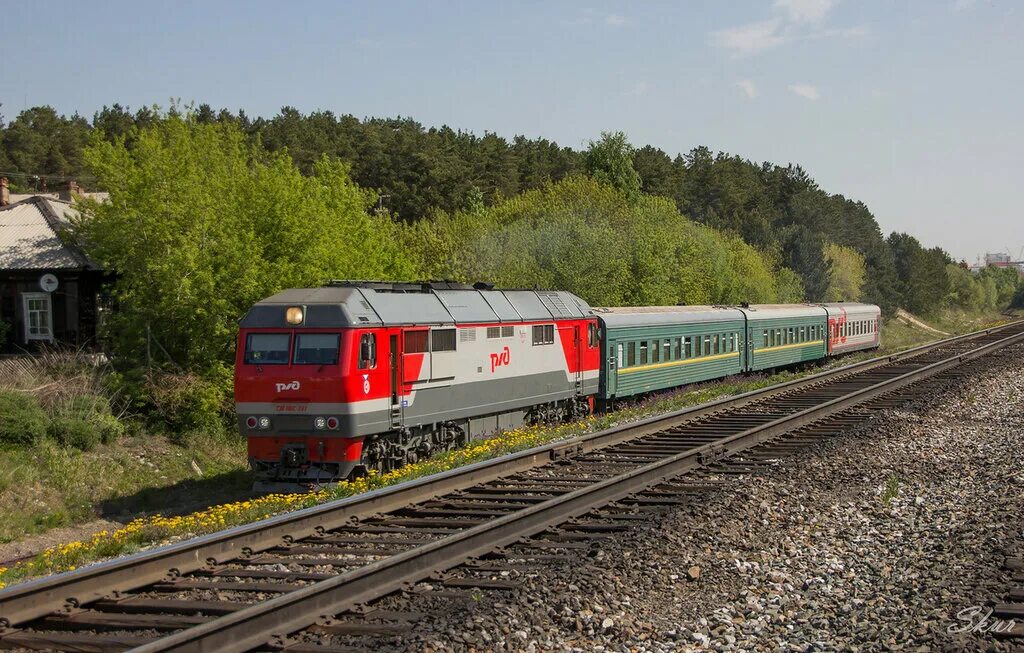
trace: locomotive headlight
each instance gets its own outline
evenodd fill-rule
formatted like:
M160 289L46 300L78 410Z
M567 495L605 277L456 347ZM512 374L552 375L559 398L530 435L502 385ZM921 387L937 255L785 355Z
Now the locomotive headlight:
M249 416L246 420L246 425L249 429L253 429L257 428L258 424L257 418L253 416Z
M294 325L298 325L302 324L304 317L303 307L299 306L291 306L286 309L286 320L288 324Z
M259 418L259 428L265 430L270 428L271 423L269 417L264 416Z
M316 417L314 421L314 425L315 429L320 430L324 430L327 426L327 421L325 417Z
M328 429L332 430L336 430L339 426L339 422L338 418L334 417L328 417L326 421L326 425Z

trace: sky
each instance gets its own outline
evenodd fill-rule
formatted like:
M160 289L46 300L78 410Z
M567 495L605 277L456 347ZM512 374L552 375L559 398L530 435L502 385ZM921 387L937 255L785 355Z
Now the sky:
M89 117L106 104L167 106L172 99L271 117L287 104L305 112L320 109L358 116L410 116L427 125L547 138L578 149L605 131L625 131L634 145L654 145L673 155L703 145L758 161L800 164L827 191L865 202L884 231L905 231L972 263L985 251L1010 251L1016 259L1024 246L1020 192L1024 187L1024 3L1004 0L804 0L620 2L329 1L263 2L48 2L44 13L36 3L0 1L5 29L0 44L0 113L10 120L26 107L45 104Z

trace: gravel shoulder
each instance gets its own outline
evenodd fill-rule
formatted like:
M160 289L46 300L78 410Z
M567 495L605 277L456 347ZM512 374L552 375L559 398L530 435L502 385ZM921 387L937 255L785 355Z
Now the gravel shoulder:
M1010 586L1003 559L1024 552L1024 382L1020 372L1021 346L996 355L983 368L906 408L890 411L847 434L782 461L764 474L742 477L621 537L603 541L581 563L517 575L525 589L511 594L490 592L470 600L448 602L448 609L420 623L410 636L390 642L399 649L638 651L1021 650L978 627L986 607L1004 600Z

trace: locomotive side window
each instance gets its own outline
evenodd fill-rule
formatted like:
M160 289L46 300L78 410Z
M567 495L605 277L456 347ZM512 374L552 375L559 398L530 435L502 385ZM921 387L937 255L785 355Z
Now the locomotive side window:
M545 345L554 344L554 325L534 325L532 329L532 341L533 345Z
M358 369L370 369L376 367L377 354L376 339L375 334L363 334L360 339L360 345L358 365Z
M598 326L594 323L589 323L588 326L588 347L593 348L597 347L599 343Z
M297 335L294 357L294 364L307 364L334 365L338 363L339 341L339 334L304 333Z
M252 333L247 336L244 362L248 364L265 365L283 365L288 363L289 355L290 335L286 333Z
M424 330L418 331L406 331L404 335L404 352L409 354L416 353L423 353L428 351L428 331Z
M438 329L431 332L431 352L456 351L456 329Z

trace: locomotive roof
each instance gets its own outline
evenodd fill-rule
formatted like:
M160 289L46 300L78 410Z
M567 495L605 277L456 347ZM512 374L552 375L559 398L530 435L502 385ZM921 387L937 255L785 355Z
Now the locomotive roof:
M305 306L303 327L338 327L490 323L582 318L591 315L591 309L582 299L566 291L515 290L480 289L452 284L388 284L375 283L341 285L316 288L288 289L255 304L240 321L243 328L286 328L285 311L290 306Z
M743 314L735 308L720 306L642 306L638 307L599 307L592 310L608 327L619 328L634 326L665 325L684 323L710 323L743 320Z

